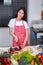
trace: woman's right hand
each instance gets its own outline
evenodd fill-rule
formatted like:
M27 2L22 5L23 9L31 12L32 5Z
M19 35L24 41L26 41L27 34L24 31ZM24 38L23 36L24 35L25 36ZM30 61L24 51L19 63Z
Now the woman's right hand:
M16 35L15 35L14 39L17 43L18 41L18 39Z

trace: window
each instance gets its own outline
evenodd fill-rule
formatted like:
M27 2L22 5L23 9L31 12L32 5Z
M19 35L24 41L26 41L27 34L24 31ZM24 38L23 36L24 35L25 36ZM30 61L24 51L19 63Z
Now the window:
M11 5L12 4L12 0L4 0L4 5Z

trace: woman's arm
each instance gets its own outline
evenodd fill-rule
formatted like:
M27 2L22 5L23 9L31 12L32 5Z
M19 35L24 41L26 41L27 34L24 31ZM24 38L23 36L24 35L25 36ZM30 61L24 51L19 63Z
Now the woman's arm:
M13 32L11 27L9 27L9 34L13 37L16 42L18 42L18 38L17 37Z
M28 29L26 29L26 36L24 41L24 45L25 45L28 39Z
M13 32L11 27L9 27L9 33L14 39L15 37L15 36Z

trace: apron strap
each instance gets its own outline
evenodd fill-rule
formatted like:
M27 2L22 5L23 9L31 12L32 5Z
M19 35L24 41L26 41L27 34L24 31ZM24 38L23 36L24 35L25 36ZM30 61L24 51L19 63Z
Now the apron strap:
M15 18L15 22L14 27L16 24L16 20Z
M24 27L24 23L22 19L22 21Z

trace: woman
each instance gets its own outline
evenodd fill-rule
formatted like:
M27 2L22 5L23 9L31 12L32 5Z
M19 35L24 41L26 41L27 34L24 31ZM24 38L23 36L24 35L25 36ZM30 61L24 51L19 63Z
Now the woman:
M11 19L9 22L8 27L9 25L9 30L10 34L13 38L12 45L14 47L21 48L25 48L23 47L28 46L28 26L26 22L26 21L23 20L23 19L25 16L25 9L23 8L21 8L17 11L16 18Z

